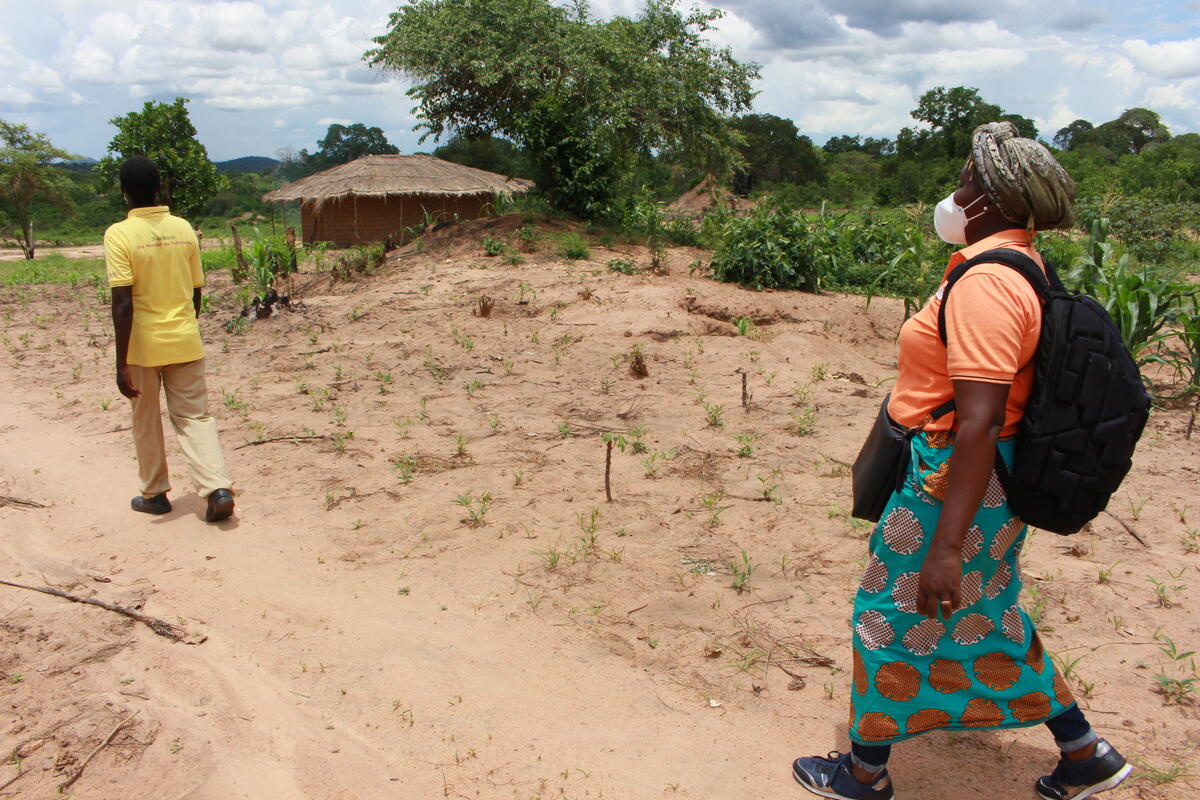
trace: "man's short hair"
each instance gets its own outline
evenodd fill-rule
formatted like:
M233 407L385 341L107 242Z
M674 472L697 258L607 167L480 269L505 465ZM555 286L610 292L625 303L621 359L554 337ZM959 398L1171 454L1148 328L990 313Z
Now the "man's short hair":
M144 205L153 203L161 186L161 178L159 170L155 162L143 155L128 157L121 165L119 171L119 179L122 190L133 202Z

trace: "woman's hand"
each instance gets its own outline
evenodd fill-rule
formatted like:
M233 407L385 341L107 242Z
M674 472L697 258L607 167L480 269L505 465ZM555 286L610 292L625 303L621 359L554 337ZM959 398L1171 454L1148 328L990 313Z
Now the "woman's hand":
M934 545L927 554L921 570L916 598L918 612L932 619L938 619L940 613L947 620L961 604L960 588L962 572L961 554Z

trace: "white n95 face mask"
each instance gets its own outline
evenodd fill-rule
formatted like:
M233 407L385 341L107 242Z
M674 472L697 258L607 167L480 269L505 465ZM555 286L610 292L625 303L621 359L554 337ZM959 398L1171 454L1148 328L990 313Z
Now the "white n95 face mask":
M966 244L966 238L965 227L968 222L982 215L981 213L969 218L966 215L966 210L983 198L984 194L979 196L965 207L959 206L955 200L953 192L935 206L934 213L934 224L935 230L939 237L948 243L959 245Z

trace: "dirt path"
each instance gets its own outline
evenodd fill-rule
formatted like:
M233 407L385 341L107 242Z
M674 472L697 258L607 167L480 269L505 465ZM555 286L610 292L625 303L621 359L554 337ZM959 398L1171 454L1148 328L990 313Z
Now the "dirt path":
M543 798L802 797L788 772L792 757L845 746L850 597L860 573L865 530L848 522L846 469L889 375L898 305L851 298L752 293L683 276L694 253L671 253L675 277L620 276L603 268L607 258L644 253L596 251L589 261L564 264L545 249L508 268L451 235L398 257L379 277L334 289L310 277L305 311L258 322L236 337L206 318L210 393L240 497L236 519L208 527L171 441L175 512L153 519L127 511L135 475L125 404L111 387L106 309L62 286L33 301L0 294L9 346L0 358L0 410L0 494L39 500L47 509L0 508L0 576L124 602L209 636L202 645L175 644L105 611L0 587L0 662L8 701L0 711L0 753L23 748L15 797L46 797L129 712L138 714L89 765L73 790L85 798L165 797L204 800L370 797ZM1200 556L1181 547L1185 516L1196 526L1199 441L1183 442L1183 414L1156 414L1127 493L1148 551L1108 519L1072 540L1036 535L1023 563L1049 649L1078 657L1076 688L1117 746L1159 767L1191 760L1200 739L1195 705L1164 706L1149 678L1162 664L1156 630L1190 650L1200 642L1194 589L1170 594L1181 606L1155 607L1147 576L1193 585ZM1031 796L1028 786L1054 760L1049 737L1042 730L927 736L898 749L893 774L906 795L934 800ZM641 427L648 454L616 454L613 505L603 503L599 430ZM1198 788L1179 779L1159 787L1142 780L1111 797L1190 798ZM234 448L253 439L308 430L337 438ZM743 550L756 567L743 594L729 586ZM650 379L630 377L627 356L636 343L647 357ZM480 526L465 524L464 493L476 510L484 492L493 498ZM728 318L753 316L759 338L734 337ZM812 434L792 436L793 415L812 407ZM741 409L739 366L749 372L753 407ZM483 293L497 300L489 320L470 313ZM698 393L723 415L724 428L709 427ZM743 459L732 433L761 434ZM1097 569L1117 562L1108 583L1097 583Z

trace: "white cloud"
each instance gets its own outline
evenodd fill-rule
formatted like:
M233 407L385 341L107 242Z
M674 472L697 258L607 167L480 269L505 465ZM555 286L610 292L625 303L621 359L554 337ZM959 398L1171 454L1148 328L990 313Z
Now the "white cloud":
M224 51L242 51L256 53L265 52L272 43L272 29L266 11L254 2L219 2L208 6L200 13L193 12L193 21L204 25L206 29L206 40L216 49Z
M1178 83L1151 87L1146 90L1144 97L1144 106L1156 110L1197 110L1200 106L1198 99L1200 95L1200 77Z
M899 0L887 5L868 0L710 0L728 11L708 37L716 44L732 48L735 57L764 65L754 110L790 118L818 143L842 133L889 137L913 121L909 115L921 93L934 86L974 85L986 100L1036 120L1046 136L1078 117L1101 123L1136 105L1160 109L1176 134L1200 128L1200 39L1161 38L1181 12L1168 0L1153 0L1135 16L1114 0L1058 0L1049 11L1040 0L998 0L989 7L955 0ZM368 67L361 59L400 0L107 0L43 0L13 7L0 34L0 116L40 123L69 149L95 156L112 134L106 120L139 107L146 99L192 98L191 116L214 157L227 158L254 152L273 152L284 144L311 148L332 122L361 122L382 127L401 147L416 148L410 100L398 76ZM592 0L595 16L639 15L644 0Z
M1169 78L1191 77L1200 75L1200 37L1188 40L1159 42L1155 44L1150 44L1140 38L1123 42L1123 50L1140 69L1160 77Z
M36 102L35 96L26 88L17 86L0 84L0 103L23 104L28 104Z
M344 125L349 125L353 123L353 121L347 118L323 117L317 121L317 124L323 127L327 127L335 124Z
M229 110L257 110L336 102L338 96L379 89L379 77L360 62L372 35L381 32L382 15L371 15L369 23L316 0L293 0L285 10L277 1L270 13L263 4L245 1L206 3L190 0L169 5L151 0L136 0L102 13L67 41L71 78L87 83L128 87L134 95L181 93L214 108Z

